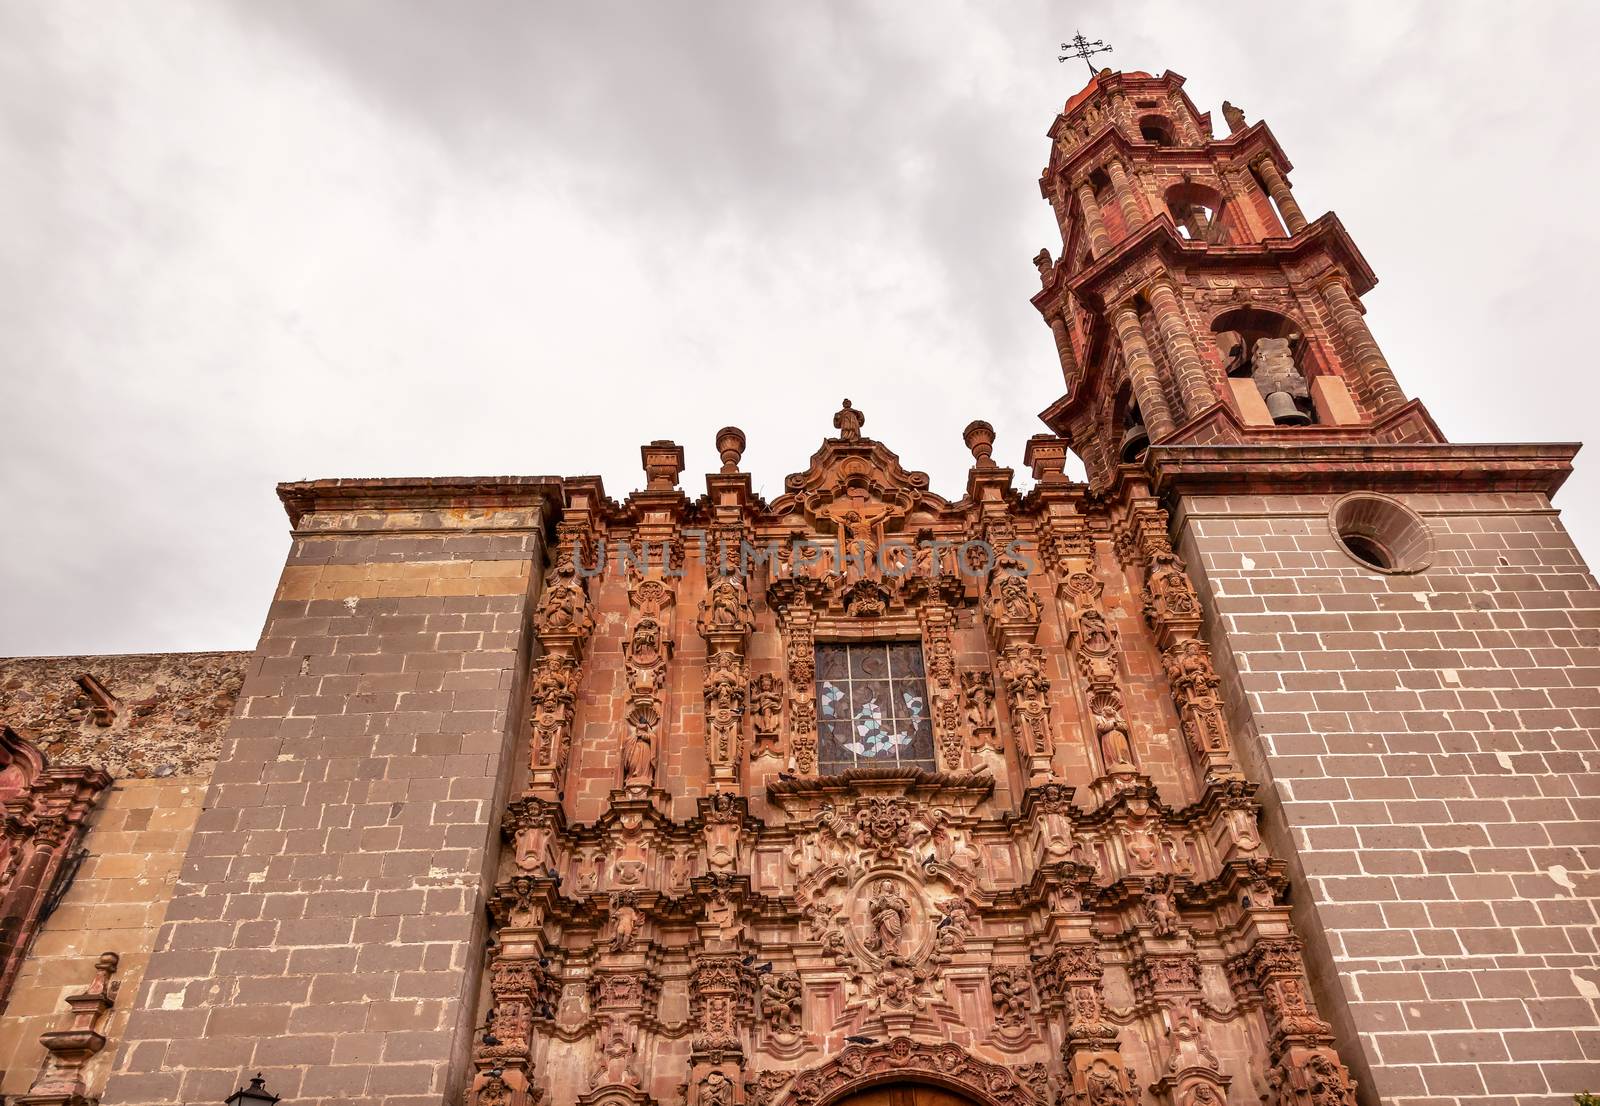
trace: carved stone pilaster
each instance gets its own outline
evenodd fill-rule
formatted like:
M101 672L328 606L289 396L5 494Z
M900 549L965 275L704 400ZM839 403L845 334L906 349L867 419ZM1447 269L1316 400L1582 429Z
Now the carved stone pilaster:
M935 746L938 752L938 763L942 771L957 772L964 768L965 742L962 735L961 685L956 666L953 636L954 620L952 610L940 602L925 602L919 612L921 624Z
M788 689L788 740L793 770L800 776L815 776L817 769L817 715L815 685L815 614L801 599L784 606L780 613L783 627Z
M1200 635L1202 612L1196 590L1182 561L1170 547L1167 513L1151 500L1135 500L1123 528L1123 546L1130 559L1144 567L1145 579L1142 596L1144 617L1163 652L1163 664L1191 758L1203 780L1235 778L1240 774L1234 761L1230 736L1219 696L1220 681L1215 672L1209 648Z
M1354 1082L1332 1048L1332 1028L1317 1015L1306 983L1301 940L1290 932L1279 934L1258 934L1250 949L1229 961L1229 973L1235 986L1259 996L1265 1008L1273 1067L1268 1072L1268 1106L1355 1106Z
M707 565L707 592L700 605L696 624L708 650L703 690L705 704L706 750L714 788L731 791L738 789L743 751L743 724L750 682L744 653L755 622L747 586L738 564L728 565L723 562L730 547L736 558L743 531L730 528L716 532L715 559Z
M676 596L670 564L670 543L664 543L659 571L651 561L650 544L645 543L642 566L629 562L628 594L631 623L623 645L626 679L626 704L620 761L622 789L629 795L642 795L657 785L658 753L664 731L664 702L668 665L676 646L670 635L671 612Z
M533 617L533 627L543 653L533 663L530 698L532 703L530 792L548 795L559 793L564 782L578 682L584 647L594 627L586 573L596 567L592 530L580 511L575 518L558 525L553 564Z
M1086 929L1080 936L1092 938L1088 942L1057 945L1050 957L1049 975L1065 996L1068 1020L1061 1058L1066 1072L1062 1099L1078 1106L1136 1106L1138 1099L1133 1072L1123 1063L1116 1028L1107 1020L1102 982L1103 968L1091 933Z

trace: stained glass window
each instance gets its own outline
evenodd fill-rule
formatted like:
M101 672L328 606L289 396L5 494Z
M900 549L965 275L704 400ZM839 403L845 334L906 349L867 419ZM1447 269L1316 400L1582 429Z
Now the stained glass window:
M925 669L919 641L890 641L842 644L819 644L816 648L816 685L820 774L827 774L856 766L899 765L934 769L933 735L928 711Z

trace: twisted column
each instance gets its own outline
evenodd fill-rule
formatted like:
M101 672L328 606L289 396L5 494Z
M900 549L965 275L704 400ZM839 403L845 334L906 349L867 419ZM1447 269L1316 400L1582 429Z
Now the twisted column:
M1269 158L1264 158L1254 166L1283 218L1291 235L1303 230L1309 223L1293 196L1287 181L1282 175L1275 163Z
M1157 280L1148 295L1169 361L1174 366L1186 416L1191 417L1213 404L1216 398L1207 376L1197 348L1190 333L1175 291L1168 279Z
M1133 391L1151 441L1155 442L1170 435L1175 429L1175 423L1161 386L1156 366L1145 339L1137 314L1131 306L1126 304L1115 310L1112 321L1118 335Z
M1334 324L1363 375L1376 411L1382 413L1406 401L1391 368L1381 352L1354 298L1341 280L1333 279L1323 286L1322 293Z
M1078 368L1064 311L1049 316L1048 322L1052 332L1065 379L1070 382L1077 378Z
M1086 230L1089 236L1091 256L1097 259L1105 254L1113 247L1104 223L1099 204L1090 185L1086 182L1078 186L1077 195L1084 217Z
M1131 235L1144 221L1144 215L1136 196L1131 182L1122 164L1117 160L1108 162L1106 167L1122 212L1126 233Z

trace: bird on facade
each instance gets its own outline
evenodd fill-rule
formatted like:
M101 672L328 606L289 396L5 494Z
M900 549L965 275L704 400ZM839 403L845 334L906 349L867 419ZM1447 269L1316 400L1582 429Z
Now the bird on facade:
M848 1035L844 1039L850 1043L862 1045L869 1045L877 1043L876 1038L859 1035Z

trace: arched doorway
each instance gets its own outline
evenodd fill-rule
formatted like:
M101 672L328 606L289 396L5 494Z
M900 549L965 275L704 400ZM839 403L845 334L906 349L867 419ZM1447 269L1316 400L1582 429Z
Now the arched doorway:
M840 1099L834 1106L976 1106L972 1099L940 1087L922 1083L908 1082L895 1082L870 1087Z

